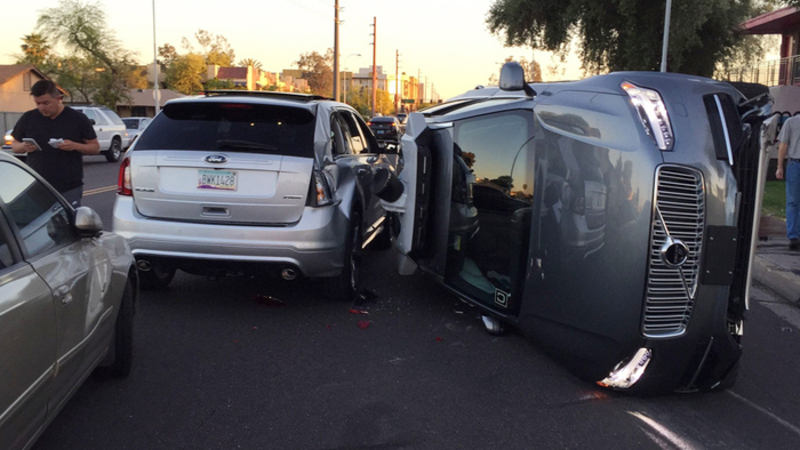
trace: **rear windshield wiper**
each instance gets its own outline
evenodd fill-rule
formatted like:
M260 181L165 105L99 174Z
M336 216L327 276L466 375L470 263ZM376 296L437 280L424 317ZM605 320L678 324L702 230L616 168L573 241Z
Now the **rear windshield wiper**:
M219 149L250 149L259 150L276 151L279 149L277 147L266 144L255 142L242 140L228 139L222 139L215 141Z

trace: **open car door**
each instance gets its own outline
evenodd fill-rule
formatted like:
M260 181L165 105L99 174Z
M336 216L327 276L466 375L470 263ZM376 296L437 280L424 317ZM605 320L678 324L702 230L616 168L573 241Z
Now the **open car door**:
M396 213L398 229L394 244L401 255L399 269L401 274L407 275L413 273L419 265L425 270L440 276L444 275L449 217L449 205L453 164L452 124L427 125L422 113L411 113L405 135L402 139L402 161L399 174L395 180L392 173L388 171L377 177L372 189L382 198L382 205L386 211ZM385 195L387 191L392 191L393 195Z

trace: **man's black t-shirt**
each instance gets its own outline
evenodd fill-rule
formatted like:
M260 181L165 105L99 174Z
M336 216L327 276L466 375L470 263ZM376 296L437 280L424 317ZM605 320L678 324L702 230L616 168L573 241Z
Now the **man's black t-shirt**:
M83 167L82 154L77 151L65 151L47 145L50 139L63 139L81 143L98 138L90 121L84 114L69 107L65 107L62 112L54 119L46 118L36 109L24 113L15 126L12 135L16 140L21 141L25 138L34 138L42 150L26 154L26 163L35 170L57 190L63 192L83 186Z

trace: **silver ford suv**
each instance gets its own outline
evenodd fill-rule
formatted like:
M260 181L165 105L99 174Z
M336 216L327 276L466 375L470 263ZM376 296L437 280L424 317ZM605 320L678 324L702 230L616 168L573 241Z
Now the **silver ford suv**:
M177 269L197 274L270 271L289 281L303 276L323 279L325 291L333 298L348 299L357 291L362 248L375 239L387 241L385 213L369 188L376 165L394 170L397 155L383 154L372 132L353 108L318 96L269 92L211 91L203 96L171 100L131 147L121 164L113 221L114 231L127 238L136 259L144 287L166 288Z

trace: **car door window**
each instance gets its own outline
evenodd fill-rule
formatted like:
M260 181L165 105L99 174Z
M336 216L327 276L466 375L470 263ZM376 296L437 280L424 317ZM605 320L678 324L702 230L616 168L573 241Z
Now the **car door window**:
M362 153L368 146L366 138L364 137L351 112L342 112L341 115L349 131L351 138L351 148L353 153L356 154Z
M8 268L14 264L14 259L11 253L10 244L10 238L5 229L4 224L0 223L0 273L2 273L4 269ZM0 212L0 222L5 220Z
M0 162L0 179L5 180L0 185L0 197L11 224L18 232L21 239L21 244L29 257L34 257L55 248L75 240L69 217L69 213L64 205L54 193L44 184L23 169L10 163Z
M84 109L80 111L85 115L91 120L93 120L95 125L99 125L102 124L98 118L97 114L92 110L88 109Z
M336 127L340 133L341 138L342 148L337 148L337 154L353 154L352 147L352 138L350 130L340 113L334 113L333 119L336 123Z

